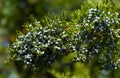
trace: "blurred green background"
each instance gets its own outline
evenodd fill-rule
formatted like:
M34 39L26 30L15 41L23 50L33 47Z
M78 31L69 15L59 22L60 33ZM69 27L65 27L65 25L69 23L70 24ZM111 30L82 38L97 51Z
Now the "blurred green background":
M15 36L14 37L16 30L21 30L19 31L25 32L22 26L25 22L29 21L29 16L32 15L36 18L40 19L44 17L44 16L52 13L53 14L58 14L58 15L62 13L64 11L72 11L78 8L79 8L83 1L86 1L84 0L74 0L76 1L70 0L0 0L0 27L3 27L7 29L5 30L8 30L10 36L10 40L13 41Z
M20 31L24 33L26 33L27 32L23 26L26 22L30 21L29 19L30 15L32 15L39 20L40 20L46 16L50 14L60 15L62 13L67 11L68 13L75 10L80 9L81 5L82 4L86 2L86 0L0 0L0 78L22 78L23 74L19 73L19 70L16 70L15 66L12 64L7 62L8 58L7 59L8 54L8 50L9 44L14 42L17 36L16 31ZM40 74L41 76L41 78L90 78L89 71L90 68L86 67L85 65L80 63L77 63L74 65L69 64L71 65L65 63L59 62L60 63L56 63L47 71L45 71ZM108 71L100 71L99 74L99 78L109 78L106 76L108 76L110 72ZM117 5L119 6L120 1L118 0L101 0L106 2L109 1L110 1L114 4L112 5ZM35 74L31 77L33 78L37 78L36 74ZM23 71L25 75L26 74L29 75L29 72L27 72L27 73ZM70 59L69 55L68 58L65 60Z

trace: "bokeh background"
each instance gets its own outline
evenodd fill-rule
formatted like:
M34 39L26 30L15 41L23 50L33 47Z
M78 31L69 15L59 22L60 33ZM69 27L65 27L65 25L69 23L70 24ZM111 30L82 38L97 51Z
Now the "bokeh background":
M8 60L7 55L8 57L8 52L9 44L13 43L14 42L17 35L16 32L18 31L22 31L20 32L26 33L26 29L25 31L23 24L31 20L29 20L30 15L32 15L39 20L43 18L43 17L48 15L51 14L59 15L64 12L70 12L80 8L81 4L82 4L87 1L85 0L0 0L0 78L22 78L22 74L18 72L22 70L17 70L14 64L9 63L7 62ZM54 64L52 69L49 69L50 72L43 72L41 76L41 78L56 78L53 76L57 76L57 78L70 78L71 77L70 74L71 71L74 71L72 78L91 78L89 76L89 68L85 67L83 64L77 63L74 65L70 65L74 68L72 69L66 64L62 64L60 63L62 62ZM99 74L99 78L107 78L107 75L111 72L107 71L100 71ZM118 0L109 0L114 4L119 6L120 1ZM70 58L70 56L69 55L67 59L66 57L66 60ZM35 76L33 76L33 78L38 78ZM64 71L64 73L59 72L61 71ZM102 0L105 1L110 1L108 0ZM63 67L64 69L64 70L62 69ZM26 74L30 75L27 73L26 73ZM66 74L66 77L65 76ZM80 74L80 77L79 76Z

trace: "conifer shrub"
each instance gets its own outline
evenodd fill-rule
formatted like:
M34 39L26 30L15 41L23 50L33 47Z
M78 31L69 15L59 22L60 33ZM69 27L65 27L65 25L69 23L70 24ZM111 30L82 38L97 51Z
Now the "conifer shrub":
M17 37L16 42L11 45L11 49L10 52L11 58L13 61L18 60L16 61L21 61L25 67L25 68L30 67L36 70L36 69L41 70L44 68L49 67L49 66L67 55L71 53L75 53L72 60L71 59L71 63L80 62L89 65L90 63L91 67L91 71L94 66L101 70L101 69L108 70L115 70L120 68L120 57L119 59L120 53L120 40L119 42L120 36L120 15L119 8L115 6L113 7L110 3L106 3L100 2L101 5L97 4L98 3L94 4L88 1L89 2L83 5L82 5L80 9L72 12L71 13L60 16L53 16L50 18L46 17L40 21L35 20L37 19L32 18L31 22L28 23L23 26L25 26L28 33L24 34L19 34L18 39Z
M72 24L74 25L74 23L72 23L65 21L65 19L57 17L54 17L54 20L52 19L45 18L45 19L41 21L42 22L35 20L37 19L32 18L32 21L29 23L25 24L26 29L27 27L28 33L26 34L18 33L20 34L17 39L15 43L13 43L11 47L11 51L10 53L12 57L13 61L14 60L22 61L23 64L27 66L29 67L29 66L34 68L35 67L41 68L41 69L47 66L48 66L53 63L57 60L59 60L64 56L70 54L72 52L76 51L76 47L75 46L72 42L73 36L72 34L76 32L77 29L72 27L71 23ZM73 30L74 30L74 32L70 32ZM44 24L41 24L42 23Z

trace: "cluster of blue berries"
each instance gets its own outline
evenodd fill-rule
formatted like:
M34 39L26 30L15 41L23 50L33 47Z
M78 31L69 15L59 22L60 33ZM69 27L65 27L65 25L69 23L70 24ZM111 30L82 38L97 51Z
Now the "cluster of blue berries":
M78 43L80 46L79 50L76 52L78 53L76 59L76 61L80 61L82 62L89 63L90 59L97 57L96 58L99 66L100 64L101 68L106 69L116 69L118 68L118 64L115 58L114 60L113 58L119 57L119 50L117 46L118 42L116 41L118 40L115 36L115 31L112 30L115 30L120 27L116 27L118 26L120 21L119 15L120 14L116 12L116 13L109 12L91 8L91 9L88 10L87 17L84 16L84 17L83 21L81 25L82 25L82 30L80 32L80 36L77 37L80 38L80 42ZM116 33L118 33L117 31Z
M19 61L20 59L26 65L36 67L37 65L40 69L41 68L48 66L61 58L66 55L71 53L72 52L76 52L75 59L72 60L74 61L78 61L86 63L89 63L92 58L98 59L97 60L97 64L103 69L109 70L110 69L118 69L120 64L120 60L117 59L120 59L115 57L119 57L119 50L117 46L118 42L118 40L116 36L116 32L117 34L120 33L115 30L120 27L118 27L120 21L118 12L114 13L100 10L91 8L91 9L88 10L87 16L83 16L83 20L80 24L80 26L78 23L71 21L71 23L76 23L74 24L73 24L75 29L77 30L75 33L69 34L69 31L65 30L67 29L67 24L66 24L68 21L59 18L54 20L49 19L46 23L45 21L46 24L42 25L39 21L35 22L34 25L29 24L29 27L35 26L38 25L38 26L33 28L34 30L29 31L27 34L19 36L17 42L13 44L11 49L12 49L10 53L13 58Z
M69 35L68 37L66 30L65 32L65 26L62 26L62 24L60 20L58 18L57 22L53 21L50 22L48 26L41 26L39 25L40 27L35 27L34 31L32 30L27 33L28 34L18 36L17 41L16 43L15 43L11 46L13 50L10 50L13 52L10 52L12 57L14 57L16 60L21 61L25 64L25 65L34 67L39 66L37 67L42 68L48 66L53 63L54 63L54 61L58 60L65 55L66 55L70 53L75 51L76 49L76 47L69 42L71 42L70 39L73 38ZM33 25L29 24L29 28L30 27ZM39 20L37 23L36 21L37 25L36 23L37 26L38 24ZM52 26L51 24L52 22ZM57 26L58 25L60 26Z

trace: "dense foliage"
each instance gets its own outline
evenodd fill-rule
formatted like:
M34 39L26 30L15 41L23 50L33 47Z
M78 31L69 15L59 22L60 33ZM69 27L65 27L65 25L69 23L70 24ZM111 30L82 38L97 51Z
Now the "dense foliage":
M103 4L103 6L99 5L94 6L89 3L82 6L80 7L82 8L73 12L68 15L64 14L61 16L54 16L53 14L52 18L48 18L48 17L45 18L40 21L38 21L34 18L32 18L31 22L25 24L26 30L29 32L25 34L20 33L16 41L11 47L10 54L11 54L11 58L14 62L16 60L22 62L26 69L27 68L31 68L35 70L42 70L42 69L50 66L56 62L61 60L64 57L72 53L74 53L73 55L70 63L74 64L76 62L80 62L85 64L91 67L90 71L92 71L93 65L99 69L100 70L105 69L103 70L108 70L110 71L119 69L120 65L120 60L119 56L120 56L119 50L120 46L119 40L120 36L119 37L120 27L119 8L115 7L112 7L109 3L107 4ZM89 7L85 6L89 5Z
M92 57L97 56L97 61L100 66L103 66L100 68L107 69L117 69L118 65L118 60L117 62L119 55L119 50L118 35L117 35L119 32L119 27L120 29L119 24L120 19L119 17L119 13L115 12L112 12L108 11L108 12L104 10L100 10L95 8L96 9L90 8L92 9L89 9L87 13L87 17L84 17L82 24L81 22L82 29L80 33L81 33L81 39L77 39L80 40L80 43L79 43L81 46L80 50L78 54L78 58L76 59L81 60L87 63L89 62L90 58L94 58ZM79 36L78 34L77 36Z
M12 47L12 51L11 53L14 59L18 60L22 60L23 62L29 66L33 66L40 68L46 67L47 65L51 64L56 60L60 59L61 57L70 53L70 52L74 52L76 49L77 48L73 45L72 44L72 40L71 42L72 36L68 31L66 31L69 27L67 26L67 22L66 22L60 18L55 17L54 20L50 19L46 19L44 22L44 26L41 25L41 22L40 22L36 20L29 24L24 25L28 28L29 32L26 34L25 35L23 34L19 36L18 37L17 41Z

